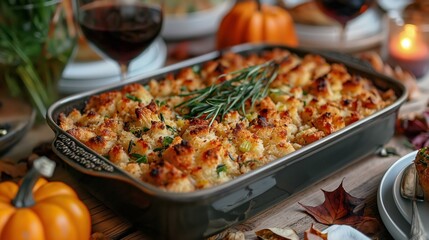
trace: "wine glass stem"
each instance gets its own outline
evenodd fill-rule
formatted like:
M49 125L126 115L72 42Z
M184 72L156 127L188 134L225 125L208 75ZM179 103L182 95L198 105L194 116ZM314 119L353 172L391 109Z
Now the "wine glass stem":
M128 72L128 67L129 63L119 63L120 67L121 75L121 81L124 82L126 80Z
M342 52L343 50L344 52L346 45L346 28L347 24L341 24L340 35L340 40L339 38L340 42L339 46Z

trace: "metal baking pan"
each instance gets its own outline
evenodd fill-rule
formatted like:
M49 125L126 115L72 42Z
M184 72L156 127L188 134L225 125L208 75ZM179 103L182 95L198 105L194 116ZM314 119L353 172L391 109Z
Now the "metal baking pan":
M158 239L199 239L212 235L247 219L298 192L344 167L374 152L390 140L394 133L395 122L399 108L406 98L406 89L401 83L378 73L356 59L342 55L324 53L275 45L240 45L227 50L242 54L257 53L275 48L286 49L300 56L310 53L323 55L329 62L339 62L344 64L350 72L364 76L373 81L376 86L381 89L392 88L398 98L393 104L343 129L255 170L240 176L226 183L207 189L184 193L167 192L131 176L69 135L58 126L57 122L60 112L69 113L73 108L82 109L89 98L96 94L119 89L130 82L122 83L62 99L51 106L47 114L47 121L57 136L52 143L55 153L69 165L73 175L95 195L116 212L126 217L146 232L150 233ZM160 79L167 73L176 72L181 69L218 58L223 51L217 51L164 68L151 75L134 78L131 82L147 83L151 79Z

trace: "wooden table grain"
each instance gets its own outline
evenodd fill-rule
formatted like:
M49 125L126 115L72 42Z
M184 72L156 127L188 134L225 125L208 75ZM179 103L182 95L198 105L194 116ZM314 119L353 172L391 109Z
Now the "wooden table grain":
M226 230L228 232L243 231L247 239L256 239L254 232L260 229L276 227L282 228L287 227L294 229L302 240L304 231L314 224L316 228L323 230L329 226L316 223L314 219L305 213L298 202L312 206L321 204L324 199L321 189L332 191L343 181L344 189L354 196L361 198L365 198L367 215L379 218L381 228L370 238L377 239L393 239L380 219L377 206L377 192L381 179L390 166L402 156L412 151L403 144L404 140L403 136L395 136L385 146L390 147L395 147L400 156L381 157L376 154L360 159L348 166L333 173L329 176L320 180L315 184L245 221ZM90 210L92 219L92 231L101 233L108 239L124 239L128 240L151 239L145 233L132 225L128 220L113 212L102 203L107 200L94 198L88 190L83 187L81 183L76 182L60 163L56 170L53 179L63 181L71 185L78 193L82 200ZM44 142L52 142L54 135L50 128L45 124L38 124L30 131L18 145L7 154L4 158L21 159L29 155L34 147ZM424 108L429 98L429 78L418 83L423 89L422 97L416 101L405 104L401 109L401 114L418 111ZM219 234L217 238L221 239L224 234Z
M297 202L314 206L322 203L324 199L321 189L332 191L342 182L345 190L354 196L361 198L365 198L367 215L378 218L380 222L380 228L375 235L371 236L374 239L390 239L392 238L384 226L379 216L377 205L377 192L381 179L386 171L395 161L399 159L399 156L379 157L376 153L356 161L352 164L335 172L302 191L277 204L255 216L241 223L226 230L226 232L233 232L240 231L244 232L246 239L256 239L254 232L260 229L276 227L283 228L288 227L294 229L302 239L303 233L314 224L316 228L323 230L329 226L318 224L313 218L303 212L303 208ZM59 163L52 180L56 180L65 182L77 190L79 196L91 212L92 222L92 231L102 233L108 239L125 239L129 240L146 239L151 239L148 235L134 227L128 220L113 212L103 204L104 199L97 199L80 183L76 182L67 170L65 166ZM35 139L35 136L42 136L48 141L50 141L51 130L45 125L39 125L33 129L17 147L20 149L27 149L29 145L26 139ZM400 136L394 136L385 146L397 148L396 149L401 157L412 150L403 145L404 138ZM223 233L213 239L222 239ZM10 159L16 153L12 153L7 155Z

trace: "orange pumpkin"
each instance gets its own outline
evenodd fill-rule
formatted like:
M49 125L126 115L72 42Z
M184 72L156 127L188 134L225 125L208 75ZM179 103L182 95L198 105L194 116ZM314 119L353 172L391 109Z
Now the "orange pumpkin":
M283 44L291 46L297 46L298 42L294 26L293 20L289 13L284 9L280 7L266 4L261 4L259 0L238 1L227 14L223 18L219 26L217 34L217 48L219 49L247 42L254 43L263 42L277 44Z
M0 183L0 240L11 240L29 239L40 240L85 240L90 238L91 226L90 214L85 205L78 199L77 195L73 189L67 185L61 182L49 182L44 179L38 179L38 172L33 168L24 178L21 185L9 181Z

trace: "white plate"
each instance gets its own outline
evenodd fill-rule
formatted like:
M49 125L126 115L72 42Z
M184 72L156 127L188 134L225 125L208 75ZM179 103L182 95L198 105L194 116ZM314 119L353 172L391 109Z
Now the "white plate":
M349 22L346 29L346 41L342 47L340 43L340 36L341 28L339 25L327 26L319 26L300 24L295 24L300 46L309 48L345 51L356 51L374 46L380 43L384 37L384 33L382 25L382 16L376 9L370 9L369 10L357 18Z
M164 38L177 40L198 37L207 35L212 34L216 32L219 24L223 17L231 7L235 1L229 0L225 0L225 2L218 5L210 9L206 10L179 16L167 16L165 17L161 34Z
M410 225L406 219L402 215L399 211L395 203L392 189L396 178L403 169L410 164L412 156L415 155L415 152L407 155L397 161L387 170L382 179L377 193L377 203L379 212L382 220L391 235L397 240L408 239L408 234L410 230Z
M411 0L378 0L377 2L381 7L382 8L387 11L397 11L401 10L406 7L406 6L412 2Z
M119 82L120 80L120 72L118 64L112 60L108 59L103 59L103 60L91 62L71 62L67 65L59 84L59 92L67 94L81 92L101 87L107 85ZM159 38L153 42L149 48L138 57L130 63L128 76L131 78L139 75L146 74L159 68L164 66L167 56L167 48L165 42L160 38Z
M404 167L395 179L393 186L393 197L396 205L399 211L408 222L411 223L412 215L412 201L408 200L401 197L400 192L401 179L406 167ZM429 202L417 202L418 213L423 223L429 223ZM414 159L416 155L417 151L409 154L400 159L403 161L407 161L410 165ZM423 226L428 233L429 231L429 225Z

